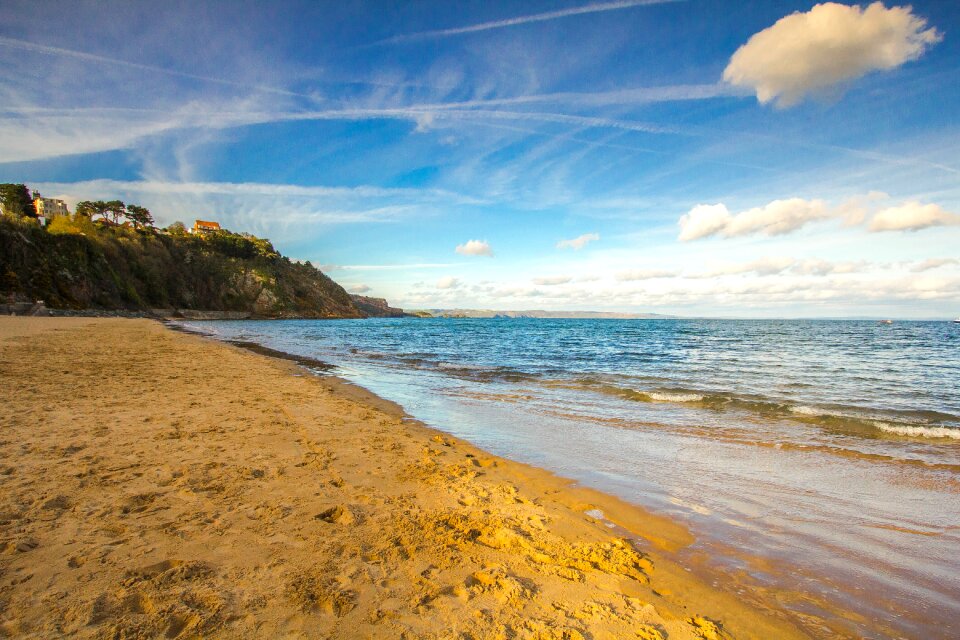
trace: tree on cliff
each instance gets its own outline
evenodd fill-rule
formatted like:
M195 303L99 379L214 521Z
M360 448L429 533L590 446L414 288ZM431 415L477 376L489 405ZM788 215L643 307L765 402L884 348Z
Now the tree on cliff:
M180 237L185 237L189 235L186 227L184 223L180 221L176 221L165 228L169 235Z
M103 201L80 201L76 207L76 215L92 219L98 215L104 218L107 216L107 203Z
M118 199L109 201L82 201L77 204L76 215L92 219L97 215L103 220L108 220L118 225L124 217L131 221L137 227L152 227L154 222L152 215L149 210L144 207L136 205L127 205Z
M135 226L142 227L153 227L154 221L150 211L144 207L132 204L126 207L126 217L133 222Z
M3 206L3 210L11 215L26 216L35 217L35 211L29 189L23 184L4 183L0 185L0 202Z
M126 217L127 213L126 205L121 200L113 200L105 203L106 207L106 211L112 218L113 224L119 224L122 218Z

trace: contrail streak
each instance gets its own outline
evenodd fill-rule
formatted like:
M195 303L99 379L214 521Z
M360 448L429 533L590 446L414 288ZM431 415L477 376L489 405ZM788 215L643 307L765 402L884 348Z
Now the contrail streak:
M289 91L273 87L252 84L200 75L179 71L157 66L132 62L69 49L38 44L28 41L0 36L0 45L43 54L63 56L85 61L107 64L145 71L154 72L201 81L283 95L315 99L318 97Z
M622 0L613 2L597 3L548 12L517 17L454 28L426 31L408 34L403 34L372 43L375 45L388 44L425 39L444 37L510 27L524 24L547 21L585 14L627 9L634 7L670 3L684 0Z

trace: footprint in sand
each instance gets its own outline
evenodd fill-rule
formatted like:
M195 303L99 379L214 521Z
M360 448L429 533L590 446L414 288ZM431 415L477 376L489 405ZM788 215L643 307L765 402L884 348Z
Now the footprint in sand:
M351 510L338 505L322 511L314 517L325 522L347 525L355 523L355 518Z
M39 542L35 539L31 538L27 538L16 543L13 547L16 552L20 553L24 553L29 552L35 549L39 546Z
M287 586L286 595L297 606L304 611L319 610L326 613L341 617L353 610L357 605L357 593L348 589L342 589L333 579L325 579L315 573L311 572L294 576Z
M635 629L637 640L665 640L666 635L654 626L645 624L641 624Z
M692 626L696 636L705 640L726 640L729 636L724 633L720 624L700 615L695 615L685 621Z
M120 509L122 514L140 513L149 509L161 494L157 493L144 493L135 495L127 499L125 505Z

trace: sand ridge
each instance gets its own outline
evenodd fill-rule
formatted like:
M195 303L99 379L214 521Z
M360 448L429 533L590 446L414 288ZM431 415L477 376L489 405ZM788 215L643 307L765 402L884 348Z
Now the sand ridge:
M169 330L148 320L1 318L0 327L0 634L13 637L150 638L595 638L690 639L802 637L773 611L759 612L702 585L656 556L656 545L668 546L663 530L648 532L652 549L641 551L583 512L600 503L596 496L537 470L491 456L470 445L410 421L388 403L370 402L332 378L317 378L292 364Z

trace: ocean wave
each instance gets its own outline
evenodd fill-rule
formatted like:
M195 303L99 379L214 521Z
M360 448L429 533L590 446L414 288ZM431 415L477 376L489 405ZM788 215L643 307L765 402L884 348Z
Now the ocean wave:
M947 427L943 426L919 426L897 425L877 421L873 423L880 431L891 434L911 437L960 439L960 428Z
M654 401L665 402L676 402L680 403L689 402L702 402L705 398L704 394L693 393L653 391L646 392L642 391L637 392L646 395Z
M803 405L793 405L789 407L789 411L798 415L815 417L824 415L826 413L821 409Z
M623 386L604 380L584 378L574 383L554 383L554 385L597 392L641 403L671 403L713 411L738 411L767 419L790 420L849 435L872 438L881 437L877 430L887 434L912 437L960 439L960 428L952 425L960 423L955 415L929 411L895 412L856 406L839 406L821 407L775 399L689 389L647 389Z
M439 362L434 365L440 369L447 370L472 372L473 371L496 371L498 368L488 366L463 363L457 363Z

